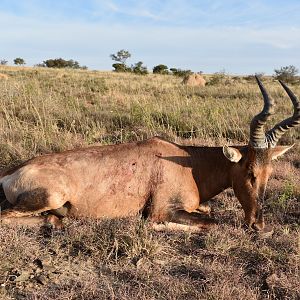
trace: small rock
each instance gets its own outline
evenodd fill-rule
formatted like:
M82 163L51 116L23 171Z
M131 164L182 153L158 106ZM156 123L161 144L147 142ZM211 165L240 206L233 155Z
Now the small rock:
M261 239L266 239L272 237L273 233L274 235L274 230L272 226L270 225L265 225L265 226L262 230L258 231L258 238Z
M156 259L154 259L153 263L155 264L162 265L162 266L167 264L168 263L164 260Z
M278 276L274 273L270 275L266 278L266 283L269 289L273 289L278 283L280 279L279 280Z
M30 279L30 274L31 276L30 272L26 271L22 271L20 275L17 277L16 277L15 281L18 282L22 282L26 281Z
M151 265L150 261L146 258L140 258L136 263L136 267L138 270L143 269L148 269Z
M56 267L49 265L45 265L44 267L44 271L49 272L54 272L56 269Z

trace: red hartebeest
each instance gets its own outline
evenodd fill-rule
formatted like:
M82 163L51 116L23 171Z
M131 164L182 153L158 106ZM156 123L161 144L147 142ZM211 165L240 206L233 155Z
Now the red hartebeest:
M145 141L118 145L92 147L36 157L14 168L2 173L0 181L2 192L2 208L1 221L5 224L41 224L47 221L59 227L61 218L66 215L80 217L108 218L123 217L145 212L152 222L171 222L194 226L194 228L206 228L214 223L197 212L199 205L231 186L245 213L245 223L257 230L265 228L259 201L264 197L267 182L272 170L271 161L286 152L291 146L275 146L285 131L300 124L300 104L296 97L284 83L280 82L292 101L294 108L294 115L279 123L265 134L263 127L273 112L274 102L268 95L260 80L256 78L264 100L264 107L261 113L254 117L250 126L250 140L248 145L235 147L204 147L182 146L155 137ZM35 215L47 211L49 215Z

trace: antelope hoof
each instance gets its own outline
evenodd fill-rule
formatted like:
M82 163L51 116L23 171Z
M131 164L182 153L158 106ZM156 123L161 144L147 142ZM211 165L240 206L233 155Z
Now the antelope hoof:
M62 221L57 216L53 215L48 215L45 221L45 225L49 225L53 227L51 228L58 230L62 230L64 227Z
M257 232L264 230L265 226L265 223L263 222L256 222L252 224L251 227L253 229L256 231L259 231Z
M269 225L264 225L264 227L262 229L258 230L257 231L259 238L268 238L272 236L274 232L273 226Z
M258 222L250 225L248 223L248 225L246 224L244 225L246 230L249 230L253 232L253 229L258 236L258 237L263 238L267 238L272 236L274 232L273 228L271 225L267 225L263 222Z
M198 211L201 213L205 214L210 215L211 211L211 208L207 205L200 204L197 210Z

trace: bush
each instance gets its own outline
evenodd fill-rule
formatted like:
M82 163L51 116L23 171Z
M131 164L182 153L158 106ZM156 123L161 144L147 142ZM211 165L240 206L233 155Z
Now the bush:
M39 64L35 64L34 67L39 67L43 68L47 66L43 63L37 63Z
M193 73L191 70L183 70L175 68L170 68L170 70L174 76L183 77L185 77Z
M295 82L297 78L298 70L295 66L291 65L283 67L279 68L281 69L275 69L274 71L275 73L274 77L279 80L281 80L288 83L293 83Z
M158 65L153 68L153 73L156 74L169 74L168 67L166 65L160 64Z
M127 66L123 63L116 63L111 66L115 69L112 71L117 72L131 72L131 68Z
M80 66L78 62L79 61L71 60L65 60L61 58L58 58L54 59L49 59L45 61L41 64L36 65L40 67L57 68L63 68L80 69L87 69L87 67L85 66Z
M226 74L224 70L217 72L212 75L208 83L208 85L216 85L224 83L226 78Z
M133 73L141 75L145 75L148 74L148 71L146 66L143 66L143 62L140 61L138 62L134 65L131 66L131 69Z
M0 65L7 65L8 61L4 59L0 60Z
M25 60L21 58L15 58L14 60L14 64L17 65L25 65Z

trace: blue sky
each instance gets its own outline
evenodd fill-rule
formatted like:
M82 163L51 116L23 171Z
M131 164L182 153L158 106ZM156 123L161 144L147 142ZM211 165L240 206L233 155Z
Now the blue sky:
M0 0L0 59L8 59L10 64L15 57L23 57L29 66L50 58L77 59L81 65L86 65L91 69L110 70L112 62L109 55L121 49L129 50L133 57L127 63L134 63L141 60L149 69L160 63L173 67L211 73L225 69L226 72L236 74L251 74L258 72L273 73L274 68L292 64L300 69L300 0L251 0L246 1L228 0L221 1L215 0L161 0L143 1L131 0L127 1L115 0L51 0L38 1L34 0Z

